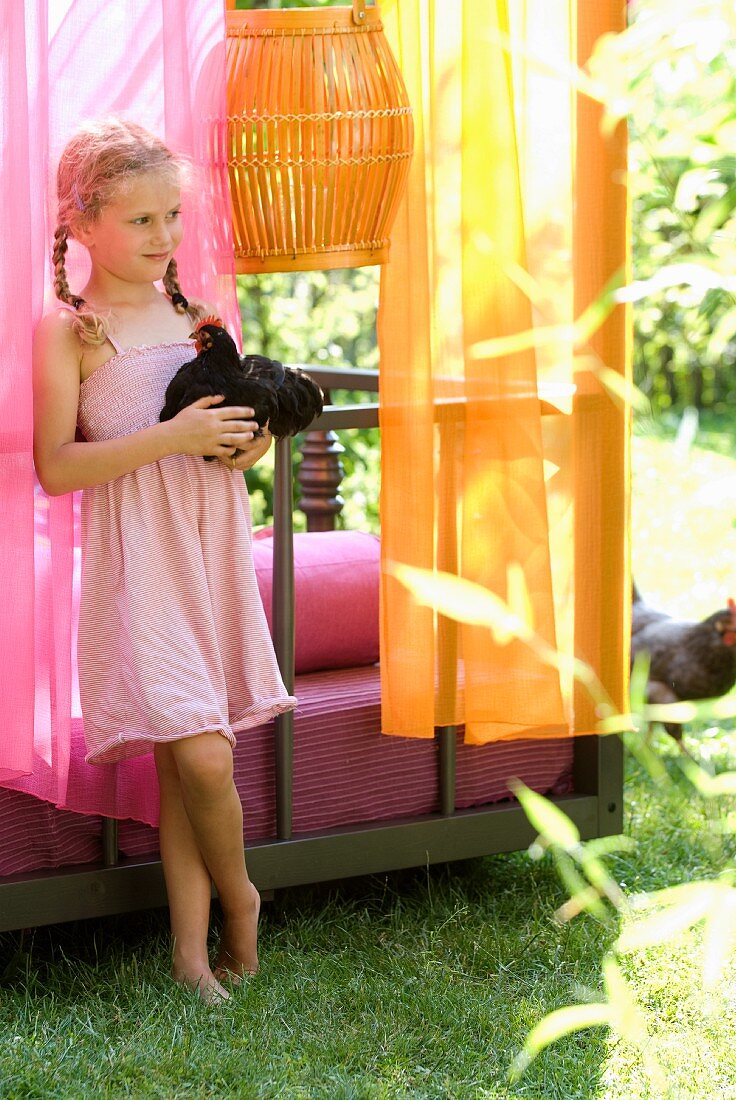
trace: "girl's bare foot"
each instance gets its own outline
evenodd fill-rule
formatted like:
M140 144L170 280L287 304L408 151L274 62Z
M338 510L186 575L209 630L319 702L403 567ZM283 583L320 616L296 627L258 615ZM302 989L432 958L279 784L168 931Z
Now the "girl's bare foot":
M220 948L214 970L215 979L221 981L231 981L238 985L243 977L257 973L259 968L257 949L257 931L260 908L260 896L254 885L249 882L250 898L247 910L236 914L225 914Z
M230 995L208 967L206 972L195 977L172 969L172 978L178 984L196 993L202 1002L208 1005L216 1004L230 999Z
M171 976L176 983L196 993L205 1004L213 1004L223 1001L228 1000L230 995L213 973L207 960L192 958L184 958L175 952L172 962Z

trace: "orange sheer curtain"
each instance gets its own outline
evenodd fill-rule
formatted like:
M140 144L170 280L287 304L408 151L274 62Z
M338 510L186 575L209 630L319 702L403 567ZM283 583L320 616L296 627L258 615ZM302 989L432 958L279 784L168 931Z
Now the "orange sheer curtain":
M581 3L579 16L572 0L384 0L384 22L415 108L416 144L408 190L394 227L390 263L383 269L378 329L381 358L382 522L381 663L384 732L430 738L436 726L464 723L468 742L563 735L595 728L595 711L575 689L571 676L545 663L520 639L501 646L484 627L456 623L417 602L389 570L394 562L456 574L509 599L510 569L523 579L537 636L563 654L584 656L598 672L615 705L623 709L626 659L627 523L627 411L601 388L595 371L601 362L626 375L626 321L621 309L587 348L573 348L569 325L626 260L625 149L622 132L602 137L597 106L575 101L571 63L585 60L598 34L622 28L623 5ZM535 329L536 343L514 338Z

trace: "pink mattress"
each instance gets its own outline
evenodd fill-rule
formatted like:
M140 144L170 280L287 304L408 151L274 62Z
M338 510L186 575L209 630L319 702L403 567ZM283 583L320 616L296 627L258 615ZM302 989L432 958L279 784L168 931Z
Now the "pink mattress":
M435 741L382 736L380 732L380 684L377 666L298 675L294 691L300 701L294 719L295 741L293 832L319 831L350 824L427 814L438 810L438 761ZM0 788L0 876L100 860L100 812L120 819L120 848L128 856L156 855L158 810L153 755L108 768L85 766L83 741L79 727L70 775L70 805L83 812L63 810L23 792ZM459 730L457 756L457 807L465 808L509 798L508 780L515 776L541 793L563 794L572 790L572 739L501 743L482 746L463 745ZM274 760L271 722L240 734L235 753L235 780L244 805L246 842L275 836Z

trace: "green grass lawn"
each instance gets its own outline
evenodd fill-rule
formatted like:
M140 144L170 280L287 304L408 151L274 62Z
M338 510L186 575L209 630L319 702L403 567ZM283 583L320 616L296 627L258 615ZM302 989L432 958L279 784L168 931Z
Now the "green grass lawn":
M280 1097L359 1098L438 1097L630 1098L651 1096L636 1051L599 1028L568 1037L541 1054L516 1086L506 1084L506 1070L529 1028L554 1007L600 996L599 958L616 931L584 917L559 927L552 915L566 897L548 860L534 864L525 853L282 893L264 910L261 972L223 1007L205 1008L167 981L165 911L42 929L26 935L18 970L0 989L0 1097ZM733 1038L736 1019L736 985L726 990L718 1014L707 1014L695 981L701 948L695 933L650 958L632 959L627 973L654 1020L651 1043L676 1084L672 1097L736 1096ZM636 764L628 769L626 831L638 839L637 850L612 860L614 875L633 892L718 873L734 845L718 841L712 807L693 798L680 777L675 751L661 740L673 784L657 788ZM718 766L736 755L736 739L720 745ZM7 934L0 941L8 957L19 939Z
M600 957L619 930L615 916L604 926L583 915L562 926L552 916L566 896L549 858L536 863L523 853L285 892L264 908L261 971L224 1006L206 1009L168 981L166 912L160 911L62 926L0 937L0 969L8 967L0 989L0 1098L121 1097L408 1098L607 1098L736 1098L736 974L732 966L709 1001L699 989L703 937L696 928L652 952L628 958L624 972L649 1016L649 1048L668 1074L667 1091L652 1091L636 1049L600 1028L573 1034L542 1053L516 1085L507 1084L507 1069L530 1028L555 1007L601 997ZM736 463L722 455L693 452L684 466L675 466L667 440L636 440L636 515L634 551L638 583L669 608L695 612L692 576L703 576L697 601L704 614L728 592L733 517L723 481L720 506L697 507L676 480L690 474L703 485L735 475ZM631 893L717 875L736 855L734 839L718 830L726 807L695 797L681 774L676 746L662 735L654 743L671 781L657 784L631 759L626 766L626 832L637 840L636 850L610 859L612 874ZM736 766L736 734L702 727L687 741L716 771ZM663 510L681 508L682 526L674 537ZM677 555L670 569L656 559L667 551Z

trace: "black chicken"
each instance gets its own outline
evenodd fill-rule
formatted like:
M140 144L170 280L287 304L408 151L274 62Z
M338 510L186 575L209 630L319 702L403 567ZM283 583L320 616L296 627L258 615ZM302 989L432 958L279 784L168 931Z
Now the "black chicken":
M259 355L239 356L235 343L218 318L208 316L197 325L192 335L195 339L196 357L179 368L167 387L164 406L160 414L160 421L170 420L187 406L205 395L223 394L225 399L219 407L238 405L252 407L259 428L255 435L263 435L262 428L267 423L271 433L278 438L303 431L322 411L324 398L321 388L304 372ZM204 456L208 462L215 456Z
M646 690L648 703L659 704L719 697L730 691L736 682L736 602L729 598L726 608L719 610L700 622L678 620L647 605L633 585L631 660L643 652L649 655L650 663ZM665 730L678 741L682 738L681 724L666 722Z

